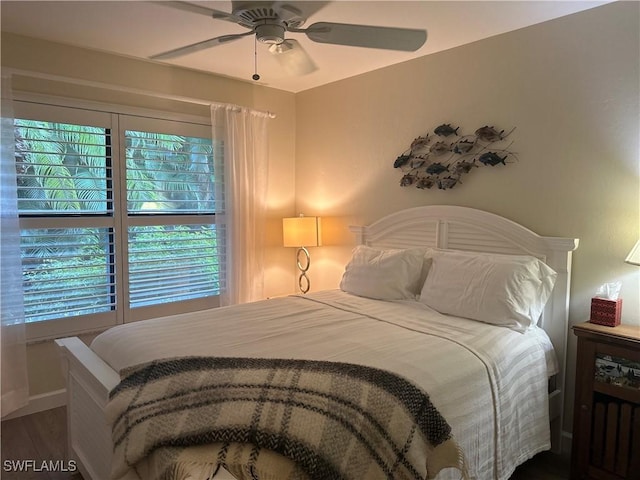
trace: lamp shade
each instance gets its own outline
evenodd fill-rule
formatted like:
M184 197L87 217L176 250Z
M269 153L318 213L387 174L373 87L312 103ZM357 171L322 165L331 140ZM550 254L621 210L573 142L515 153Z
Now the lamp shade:
M308 247L321 245L321 238L320 217L311 217L300 216L300 217L283 218L283 247Z
M640 240L638 240L638 241L632 249L631 251L625 260L625 262L635 265L636 265L640 266Z

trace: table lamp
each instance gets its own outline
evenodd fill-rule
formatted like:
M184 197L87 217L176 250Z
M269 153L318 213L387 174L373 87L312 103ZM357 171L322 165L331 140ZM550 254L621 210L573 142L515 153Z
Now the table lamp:
M638 241L632 249L631 251L625 260L626 263L629 263L635 265L640 266L640 240L638 240Z
M310 257L309 252L306 247L318 246L321 245L321 240L320 217L311 216L307 217L301 215L298 217L283 218L283 247L297 247L297 266L300 272L298 280L298 285L301 292L305 294L309 291L310 283L306 273L310 265Z

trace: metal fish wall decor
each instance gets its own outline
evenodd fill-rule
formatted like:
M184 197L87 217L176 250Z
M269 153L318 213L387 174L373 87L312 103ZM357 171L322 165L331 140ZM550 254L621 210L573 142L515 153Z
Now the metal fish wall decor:
M394 168L400 169L404 174L400 182L401 187L414 186L420 189L429 189L433 187L444 190L452 188L462 182L461 177L479 167L505 165L517 159L516 154L510 150L513 142L508 143L507 137L514 131L515 127L508 132L489 125L478 128L473 134L465 135L457 134L461 127L455 127L450 124L441 124L434 129L432 133L417 137L406 151L395 159Z

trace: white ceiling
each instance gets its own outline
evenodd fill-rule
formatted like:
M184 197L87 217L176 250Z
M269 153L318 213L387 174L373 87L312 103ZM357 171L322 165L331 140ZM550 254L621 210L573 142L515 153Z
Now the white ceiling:
M308 17L305 27L318 21L427 29L427 43L416 52L401 52L315 43L302 34L288 33L287 38L297 39L319 67L314 73L300 76L287 76L262 44L258 45L257 61L261 84L288 91L297 92L376 69L440 51L601 5L607 1L382 1L339 1L330 2L289 2L304 10L317 10ZM144 59L161 52L222 35L245 32L243 27L227 22L149 2L130 1L13 1L1 0L1 27L3 31ZM250 81L254 71L254 39L251 35L236 41L168 61L172 64ZM231 1L192 1L200 6L231 12Z

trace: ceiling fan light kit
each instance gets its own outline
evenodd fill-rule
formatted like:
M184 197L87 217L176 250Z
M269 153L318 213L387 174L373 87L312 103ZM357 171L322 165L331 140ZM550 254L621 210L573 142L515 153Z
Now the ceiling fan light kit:
M288 39L278 44L271 45L268 49L285 73L292 76L309 74L318 69L317 66L313 61L309 55L306 55L304 50L302 50L297 41L292 39Z
M427 34L426 30L336 23L328 22L317 22L304 29L299 28L306 22L302 9L296 7L293 3L257 1L232 1L232 13L224 12L181 1L163 1L154 3L189 12L208 16L215 20L221 20L235 23L251 31L241 33L224 35L154 55L150 58L161 60L173 58L216 46L254 34L256 40L269 46L269 52L274 55L287 73L295 75L307 74L317 69L316 65L297 40L286 38L286 32L306 35L309 40L319 43L401 51L416 51L426 42ZM258 77L257 73L253 75L254 80ZM302 6L306 2L298 2Z

